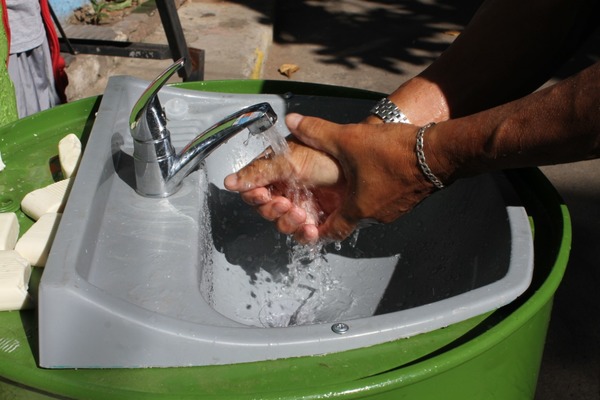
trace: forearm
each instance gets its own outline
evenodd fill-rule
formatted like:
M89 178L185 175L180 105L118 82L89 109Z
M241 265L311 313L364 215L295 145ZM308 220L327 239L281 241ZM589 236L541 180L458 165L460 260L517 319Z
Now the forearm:
M464 31L442 55L418 76L406 82L390 95L391 99L404 111L412 122L418 125L468 115L520 97L534 90L548 78L548 66L560 59L561 48L572 30L578 14L590 6L586 0L488 0L483 4Z
M600 62L578 74L549 88L537 92L518 100L466 117L447 121L434 127L426 138L431 150L431 157L436 164L437 172L442 179L450 182L458 178L501 169L562 163L600 157Z

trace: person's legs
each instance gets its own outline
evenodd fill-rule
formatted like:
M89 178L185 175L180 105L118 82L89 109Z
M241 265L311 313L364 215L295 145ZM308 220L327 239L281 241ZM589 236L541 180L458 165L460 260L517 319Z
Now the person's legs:
M6 62L8 55L8 38L5 30L4 21L6 16L3 12L2 6L0 8L0 126L6 123L14 121L17 117L17 113L13 86L7 70ZM0 170L2 165L0 158Z
M10 55L8 68L10 76L14 84L18 111L20 118L52 107L60 103L59 97L55 88L50 51L46 39L41 45L29 51Z

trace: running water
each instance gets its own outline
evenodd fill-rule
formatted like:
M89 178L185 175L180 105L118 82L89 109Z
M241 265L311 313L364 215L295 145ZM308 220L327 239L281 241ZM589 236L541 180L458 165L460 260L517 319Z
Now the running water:
M307 214L307 222L317 225L322 215L317 206L312 191L302 183L290 178L286 184L286 191L284 194L294 204L303 208ZM273 152L271 157L283 157L289 160L289 147L284 137L276 126L274 126L262 133L264 141L266 146L270 146Z
M281 327L321 322L325 318L320 311L326 308L326 293L339 287L339 282L332 278L330 268L325 259L324 243L320 241L314 244L305 245L297 244L289 236L287 242L289 250L288 274L282 278L280 289L271 293L269 301L261 310L259 317L262 324L267 327ZM303 184L295 180L289 180L286 184L286 191L284 195L296 205L302 207L306 211L308 220L312 223L318 224L321 214L316 204L312 191ZM286 140L276 127L263 132L264 143L273 150L273 157L289 157L289 147ZM332 318L331 313L329 309L326 313Z
M287 156L289 153L289 147L284 137L280 132L276 125L261 133L266 145L271 147L275 155L283 156Z

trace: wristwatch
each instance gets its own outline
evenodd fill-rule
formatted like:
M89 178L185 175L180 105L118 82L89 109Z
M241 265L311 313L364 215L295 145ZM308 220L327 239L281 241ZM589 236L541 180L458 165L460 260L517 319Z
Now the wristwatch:
M392 102L387 98L383 98L372 108L370 112L375 115L382 119L386 123L402 123L409 124L410 122L406 115Z

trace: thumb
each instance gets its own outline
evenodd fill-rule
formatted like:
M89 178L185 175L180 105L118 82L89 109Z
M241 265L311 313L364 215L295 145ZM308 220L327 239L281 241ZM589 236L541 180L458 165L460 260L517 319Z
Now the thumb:
M304 116L296 113L291 113L286 116L286 124L291 133L302 142L307 145L318 150L325 152L337 158L338 153L335 138L339 133L340 125L325 120L320 118Z

